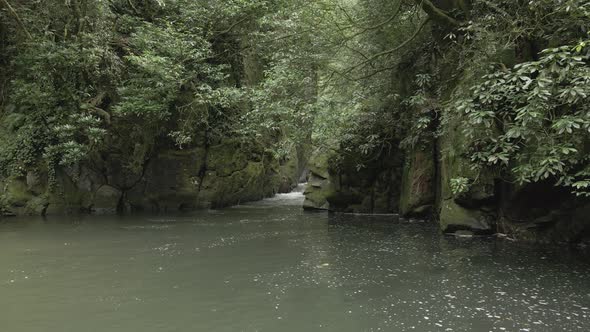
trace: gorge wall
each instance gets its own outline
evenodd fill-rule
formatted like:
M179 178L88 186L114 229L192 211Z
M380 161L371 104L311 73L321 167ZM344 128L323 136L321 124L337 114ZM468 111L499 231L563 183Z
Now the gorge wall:
M466 192L458 195L452 192L450 182L452 178L472 173L465 158L457 155L456 144L447 136L442 136L433 149L408 151L403 153L403 162L398 161L400 156L383 155L383 159L396 163L381 163L365 173L331 168L328 154L323 154L313 157L310 163L309 181L305 193L304 208L308 210L326 210L334 212L359 213L399 213L401 217L425 219L437 222L444 233L466 232L478 235L506 234L514 238L545 243L587 243L590 239L590 203L587 199L578 197L566 189L557 187L549 182L520 185L508 183L501 178L489 174L482 178Z
M437 220L444 233L501 234L541 242L585 242L590 235L590 113L588 106L590 79L590 7L585 1L435 0L391 1L207 1L203 0L79 2L15 1L15 11L0 10L0 206L3 215L80 213L161 212L223 207L291 190L306 167L309 171L304 208L357 213L398 213L405 217Z
M538 242L582 243L590 241L590 200L585 195L576 195L571 188L556 185L557 178L549 176L542 180L518 184L508 171L498 171L499 167L474 168L473 145L463 134L464 129L472 125L453 107L462 96L472 91L472 84L491 67L498 66L506 71L520 63L539 60L539 51L560 41L522 39L515 47L506 48L494 43L503 38L482 40L493 53L475 63L471 63L456 52L452 35L454 25L468 18L489 13L473 12L469 1L424 1L423 6L436 5L425 9L431 21L417 39L424 38L404 54L391 74L390 94L401 96L398 100L417 100L416 96L428 102L416 103L406 102L382 105L383 112L396 107L404 114L391 123L389 130L396 133L386 141L394 150L376 152L371 161L361 171L345 165L358 165L360 152L349 154L361 143L341 141L326 153L312 157L310 181L306 191L305 208L311 210L328 210L336 212L369 213L398 213L405 218L426 218L437 222L444 233L505 234L510 237ZM403 139L413 135L409 129L424 119L426 124L419 129L420 135L413 144L398 147ZM380 123L364 129L366 135L385 132ZM524 167L525 161L511 160L506 168L513 169ZM466 187L459 193L455 188L457 179L465 179ZM496 132L506 131L507 126L498 119ZM428 77L428 84L416 83L415 77ZM584 158L576 166L579 171L588 165ZM395 126L403 127L396 131ZM435 12L430 9L442 9Z
M288 126L258 110L263 107L264 99L257 91L272 63L273 50L259 49L255 43L265 39L257 33L264 29L255 20L283 8L279 6L261 8L257 2L243 2L238 5L205 1L124 1L102 2L82 0L71 2L16 2L12 12L0 7L0 215L54 215L78 213L172 212L205 208L218 208L271 196L276 193L289 191L296 186L306 162L308 141L290 139Z
M109 155L104 158L60 170L55 176L55 182L50 185L48 173L42 170L28 171L26 176L2 181L1 201L3 215L57 215L82 213L105 214L132 212L170 212L209 208L219 208L272 196L276 193L289 191L297 185L302 169L296 153L281 161L265 156L259 151L247 151L234 142L225 142L211 147L180 150L163 150L156 153L146 162L141 173L132 173L125 169L116 155Z

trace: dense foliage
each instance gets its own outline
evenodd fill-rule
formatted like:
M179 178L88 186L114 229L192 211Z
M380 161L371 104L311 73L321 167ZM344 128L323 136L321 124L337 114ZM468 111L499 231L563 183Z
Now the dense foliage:
M74 0L70 1L5 1L2 10L2 46L3 70L2 103L6 126L0 153L0 169L4 176L17 176L31 168L46 165L49 169L76 164L104 151L120 155L128 169L138 172L151 153L160 146L175 145L179 148L208 144L229 137L237 137L245 144L253 144L263 136L272 143L281 133L262 133L256 126L273 117L266 113L264 121L254 120L250 113L249 102L264 105L268 102L257 90L258 79L247 77L252 68L243 68L251 63L264 65L276 50L265 53L247 52L256 38L264 38L265 30L275 29L263 18L288 5L255 0L241 1L105 1ZM271 130L280 131L286 128L266 125ZM297 111L305 107L296 104ZM283 116L296 116L284 112ZM273 84L269 79L265 85Z
M588 52L585 41L575 45L568 45L542 51L540 60L517 64L514 69L496 72L484 76L484 82L472 88L474 98L458 103L457 110L466 116L470 125L465 127L465 134L471 143L471 159L475 166L500 165L518 182L537 182L551 177L558 179L558 183L572 187L579 194L587 195L590 187L590 164L587 147L590 137L590 110L586 99L590 94L590 70Z
M450 105L448 118L456 117L467 122L462 131L468 145L468 156L475 170L490 169L495 171L506 181L520 184L533 182L548 181L568 187L576 194L587 196L590 187L588 149L590 130L588 101L590 76L588 38L590 15L590 3L586 1L541 1L518 3L501 1L494 3L482 2L477 9L483 14L493 10L494 15L481 15L478 20L467 25L464 29L465 36L476 39L457 43L467 49L472 58L492 68L477 67L477 71L484 74L475 78L467 93L459 93L456 101ZM500 44L503 49L516 50L516 58L500 61L485 60L485 49L498 48ZM457 192L464 191L474 179L460 178L455 179ZM497 24L499 18L511 26Z
M585 0L496 1L428 0L369 1L325 0L243 0L221 1L190 0L32 1L1 1L2 100L5 143L0 147L0 172L5 176L16 175L44 163L50 168L71 165L104 151L121 155L127 167L138 172L154 150L164 145L186 148L231 138L248 145L261 145L279 159L300 141L313 140L315 146L327 146L337 151L340 161L350 158L358 170L393 149L418 150L445 134L448 124L465 121L462 137L473 170L492 169L507 181L524 182L550 180L570 187L579 194L589 193L588 149L590 120L588 106L588 38L590 3ZM452 179L451 184L457 193L466 190L478 177Z

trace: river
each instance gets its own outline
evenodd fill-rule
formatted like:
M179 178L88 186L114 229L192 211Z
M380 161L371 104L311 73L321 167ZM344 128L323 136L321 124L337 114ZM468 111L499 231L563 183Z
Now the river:
M590 331L590 264L587 256L563 248L543 247L488 238L454 238L441 235L434 224L398 221L389 216L330 216L325 213L305 213L300 209L301 193L290 193L259 202L221 210L166 216L31 218L4 219L0 221L0 330L8 332L125 331L414 331Z

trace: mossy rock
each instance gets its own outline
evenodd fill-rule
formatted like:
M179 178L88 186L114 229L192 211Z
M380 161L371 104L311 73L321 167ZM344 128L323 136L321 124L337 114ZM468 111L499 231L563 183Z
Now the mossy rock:
M471 162L466 156L466 143L461 131L461 120L457 118L447 124L446 133L440 140L440 152L442 156L439 164L440 168L440 195L437 205L439 213L440 225L443 231L462 229L472 230L478 233L490 232L492 228L491 223L494 216L490 214L497 210L497 201L495 195L495 181L494 174L484 170L478 172L471 168ZM473 181L477 179L476 183L471 183L468 191L460 194L453 193L450 184L452 179L461 177Z
M217 175L221 177L228 176L247 167L248 159L248 151L243 151L239 145L232 142L224 143L210 147L207 162L208 170L215 171Z
M262 162L248 162L243 169L234 171L230 176L220 176L214 171L208 171L206 175L199 197L199 204L204 205L209 205L213 208L218 208L244 202L262 199L264 196L264 179L265 169Z
M402 187L400 195L400 214L406 216L424 216L424 210L418 212L418 208L428 205L433 205L435 197L435 163L433 154L429 151L416 150L408 154L404 168L402 178Z
M458 205L452 200L446 200L442 202L440 217L440 226L443 232L448 233L452 233L458 230L467 230L472 231L477 234L485 234L493 232L489 217L484 214L480 211L470 209L466 209Z
M25 207L29 201L33 198L33 194L29 190L25 181L21 179L13 179L7 181L4 191L4 200L6 204L10 207Z
M29 191L35 195L40 195L46 192L47 188L47 172L29 171L26 176L26 184Z
M296 187L299 179L300 171L299 162L296 149L287 158L279 167L279 172L280 182L278 185L278 193L285 193L289 192Z
M37 196L32 198L27 204L25 208L25 212L27 215L42 216L46 215L46 211L49 205L48 199L47 199L46 195L40 195L42 196Z
M44 209L42 206L35 208L35 206L38 202L37 198L28 188L25 179L12 179L0 182L2 186L3 190L2 194L0 196L0 216L32 215L36 214L41 215Z
M331 157L331 153L324 151L316 151L309 160L308 165L309 171L317 176L325 179L329 178L329 171L330 167L329 162Z
M329 179L318 177L315 173L311 173L309 181L305 189L304 193L305 199L303 204L303 208L307 210L330 210L330 204L326 198L334 195L334 189Z
M48 205L45 211L45 214L50 215L62 215L84 213L89 213L92 205L93 197L93 193L80 188L64 170L58 170L56 174L56 186L47 192L46 196Z

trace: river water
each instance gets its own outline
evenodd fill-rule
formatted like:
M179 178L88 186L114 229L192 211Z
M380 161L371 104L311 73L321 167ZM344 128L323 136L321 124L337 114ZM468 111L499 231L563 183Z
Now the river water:
M14 332L119 331L133 332L170 331L590 331L590 264L587 257L565 249L547 248L492 239L456 239L441 235L435 226L427 223L395 221L393 217L333 216L322 213L305 213L300 209L301 193L291 193L256 203L220 210L173 216L98 217L5 219L0 222L0 331Z

